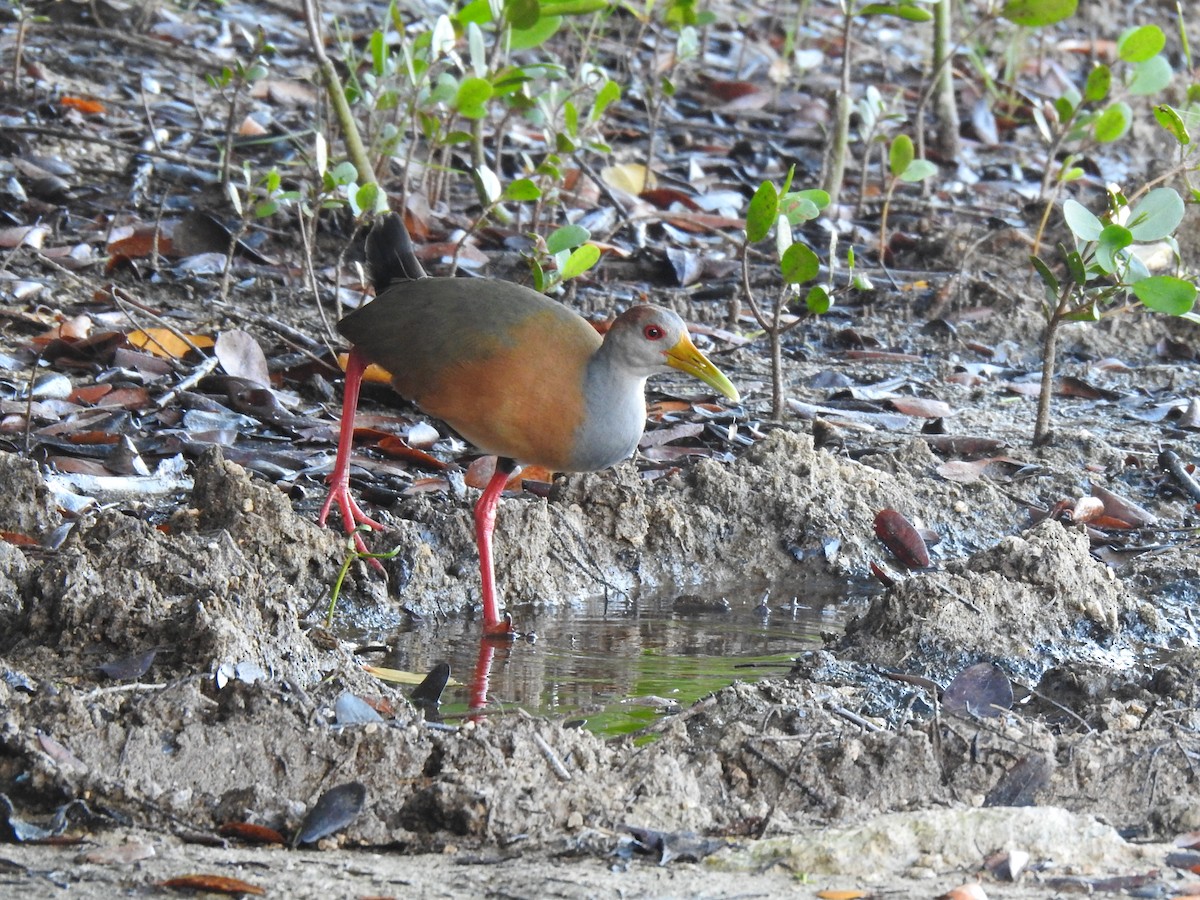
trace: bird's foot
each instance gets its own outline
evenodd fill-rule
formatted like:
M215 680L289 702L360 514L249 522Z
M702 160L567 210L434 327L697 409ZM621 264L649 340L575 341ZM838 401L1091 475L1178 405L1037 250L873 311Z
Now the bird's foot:
M499 620L493 623L485 623L483 629L483 639L490 641L512 641L520 636L513 626L511 614L506 612Z
M338 485L331 488L320 513L318 523L323 526L332 506L336 502L346 531L351 537L356 552L369 557L371 553L364 540L362 526L374 530L385 531L386 527L363 512L350 492L348 485ZM386 574L381 562L376 557L366 560L380 573Z
M343 525L347 533L354 532L359 525L364 525L374 530L382 531L387 530L385 526L373 519L361 510L349 489L349 485L336 485L331 487L322 507L317 524L324 525L332 506L336 502L343 521Z

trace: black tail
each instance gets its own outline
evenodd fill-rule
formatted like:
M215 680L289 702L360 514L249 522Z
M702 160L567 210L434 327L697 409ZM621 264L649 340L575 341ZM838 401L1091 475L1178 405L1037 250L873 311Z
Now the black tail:
M400 215L393 212L387 214L376 220L366 240L365 253L373 284L378 295L394 282L426 278L426 273L414 253L410 237Z

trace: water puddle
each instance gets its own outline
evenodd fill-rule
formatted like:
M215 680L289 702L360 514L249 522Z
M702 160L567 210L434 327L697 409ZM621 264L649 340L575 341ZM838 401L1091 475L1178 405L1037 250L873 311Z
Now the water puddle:
M775 585L763 604L765 589L739 585L736 591L707 590L705 596L658 593L615 602L599 599L553 608L518 608L512 611L519 630L537 635L510 643L481 642L477 621L423 622L394 632L357 635L364 644L388 649L363 656L369 664L423 674L439 663L449 663L453 682L444 693L439 713L448 724L469 716L527 713L583 720L588 728L608 735L634 731L736 680L751 681L787 672L798 653L821 646L822 634L837 633L865 599L864 589L833 581L816 586L811 579L797 585ZM486 704L477 710L479 696L486 696Z

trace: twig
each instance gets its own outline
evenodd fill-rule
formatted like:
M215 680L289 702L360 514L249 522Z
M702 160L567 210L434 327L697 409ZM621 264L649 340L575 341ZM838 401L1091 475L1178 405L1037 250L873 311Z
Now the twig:
M204 358L201 363L197 365L193 371L179 382L170 390L159 397L154 404L156 408L163 409L169 404L181 393L189 390L210 374L219 364L219 359L215 355Z
M1158 457L1159 465L1173 476L1182 488L1193 500L1200 502L1200 484L1187 471L1182 460L1175 451L1168 449L1162 451Z
M831 713L846 719L856 725L865 730L875 732L883 732L886 730L878 725L870 721L843 707L834 705L827 707Z
M570 782L573 778L556 752L539 733L533 732L533 739L556 777L563 782Z

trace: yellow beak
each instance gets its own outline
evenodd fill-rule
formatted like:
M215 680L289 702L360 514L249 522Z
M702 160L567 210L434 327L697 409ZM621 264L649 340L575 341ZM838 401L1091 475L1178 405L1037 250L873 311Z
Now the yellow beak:
M740 401L740 396L736 388L723 373L696 348L688 335L684 334L677 343L665 353L667 365L684 372L702 381L735 403Z

